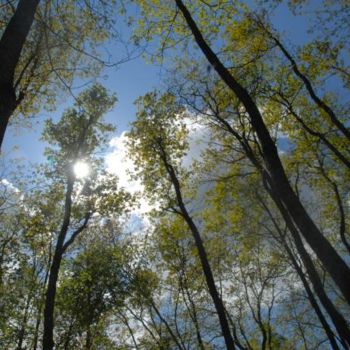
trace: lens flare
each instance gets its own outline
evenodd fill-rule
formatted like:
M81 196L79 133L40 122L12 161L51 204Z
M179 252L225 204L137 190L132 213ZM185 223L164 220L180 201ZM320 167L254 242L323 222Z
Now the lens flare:
M78 178L83 178L89 175L90 170L88 164L82 161L77 161L79 162L75 163L74 168L73 166L75 176Z

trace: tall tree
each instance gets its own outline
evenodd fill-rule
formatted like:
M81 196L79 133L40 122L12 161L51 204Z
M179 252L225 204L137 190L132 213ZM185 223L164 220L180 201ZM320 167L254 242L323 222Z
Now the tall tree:
M55 147L46 151L53 163L51 177L55 173L58 181L63 181L65 185L64 197L62 201L63 208L61 227L56 231L57 237L51 264L45 301L44 320L43 349L52 349L54 345L53 337L54 321L54 311L57 283L61 262L64 254L74 241L87 227L92 218L93 214L102 213L106 214L111 211L120 212L126 204L126 193L117 189L117 179L109 178L105 175L102 184L101 162L96 158L95 154L105 141L108 134L115 129L111 125L102 122L103 115L115 104L115 97L108 95L106 89L99 85L95 85L80 94L74 108L67 110L57 124L48 120L44 134L44 138ZM82 175L88 178L78 178ZM82 170L79 164L84 165ZM84 173L80 173L81 169Z
M137 121L133 124L134 126L129 134L130 140L130 155L135 157L135 163L139 166L143 166L144 170L140 174L148 190L154 192L174 190L174 194L170 194L170 203L165 205L176 214L180 215L186 223L194 239L209 292L216 310L227 349L235 349L234 341L230 329L226 314L225 307L216 287L214 277L200 232L189 212L185 204L185 200L182 187L179 179L181 171L179 163L184 153L186 146L186 141L184 137L186 134L185 124L181 124L177 129L175 122L180 123L181 109L175 102L174 97L168 94L158 97L156 93L149 93L143 99L138 101L140 108ZM152 161L156 157L157 162ZM158 178L155 182L154 176ZM159 178L164 175L164 179Z
M53 110L55 106L55 101L60 94L56 92L64 90L69 93L74 79L94 76L107 64L113 64L97 53L96 47L114 34L114 20L113 16L117 9L114 2L108 3L101 1L77 1L66 0L58 2L33 0L27 1L21 0L16 3L12 1L2 4L0 34L1 32L0 47L1 62L0 79L0 148L2 143L6 129L10 120L16 121L13 116L31 117L43 107Z

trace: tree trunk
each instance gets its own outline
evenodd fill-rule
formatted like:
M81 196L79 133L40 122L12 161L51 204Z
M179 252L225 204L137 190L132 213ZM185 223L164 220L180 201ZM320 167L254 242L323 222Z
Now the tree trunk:
M71 198L74 184L74 177L69 175L67 186L65 201L65 207L64 218L58 238L50 270L48 285L46 295L44 313L44 322L43 345L43 350L52 350L54 346L53 336L54 320L54 308L56 293L57 283L62 256L64 252L64 243L70 222L72 202Z
M32 298L31 293L33 291L30 291L28 296L27 299L25 308L23 318L21 325L21 327L19 331L18 336L17 346L16 350L22 350L22 346L25 338L26 332L27 323L28 319L28 315L31 301Z
M336 342L334 334L329 325L321 309L318 304L313 292L310 287L306 277L301 267L298 263L292 251L289 247L284 235L279 226L268 207L261 198L258 198L266 211L272 222L279 236L293 266L299 277L302 282L308 297L310 303L319 319L320 322L325 331L332 346L333 350L340 350Z
M300 70L297 63L279 39L266 29L262 23L260 22L267 33L280 49L284 55L290 63L293 71L298 78L302 81L309 95L316 105L327 114L331 122L341 131L348 141L350 141L350 132L348 128L340 121L331 107L323 100L317 95L315 90L309 78L304 74Z
M11 93L12 91L12 87L7 88L7 87L0 86L0 150L4 139L5 132L9 122L10 118L15 110L16 108L16 97L14 93L15 92Z
M154 302L152 298L151 297L150 303L151 307L152 307L159 318L161 322L163 322L166 328L174 342L179 349L179 350L183 350L184 349L182 345L180 343L176 336L172 330L169 324L166 320L161 314L159 310Z
M257 135L261 145L265 164L272 179L275 190L278 196L281 200L288 211L291 217L307 242L314 251L321 262L339 288L346 300L350 305L350 283L348 283L350 276L350 269L329 242L323 235L308 214L293 190L286 175L274 142L271 137L258 108L246 89L240 85L222 63L206 42L188 10L181 0L174 0L184 17L198 45L207 59L225 83L235 94L241 102L249 115L251 123Z
M303 284L305 290L307 294L309 301L315 312L321 324L324 329L331 344L333 350L339 350L334 334L330 327L317 302L306 278L301 268L298 264L287 244L285 244L285 248L292 263Z
M174 188L176 195L176 199L182 215L188 226L194 238L199 257L210 295L213 301L219 320L226 347L229 350L234 350L235 346L226 315L226 311L222 300L220 297L216 287L215 282L203 242L197 227L188 212L182 198L181 187L173 167L168 161L164 150L160 144L161 152L161 157Z
M17 106L17 99L14 84L15 71L19 61L23 47L33 22L35 13L40 0L20 0L14 14L7 25L3 34L0 40L0 125L0 149L2 144L5 132L10 118Z
M267 188L265 184L265 188L269 191L280 211L292 236L299 254L307 271L315 292L331 319L337 331L345 349L350 349L350 331L344 318L338 311L331 300L330 300L325 291L320 278L312 260L306 250L300 237L297 229L282 204L271 189Z
M70 322L67 334L66 333L63 349L65 350L69 350L69 344L71 339L71 335L73 327L74 320L72 319L71 318Z
M188 310L190 316L195 327L197 340L199 349L201 350L205 350L204 344L202 338L199 325L197 316L197 312L195 304L188 289L188 282L186 278L181 276L180 275L179 282L180 286L183 296L186 307L187 306ZM186 295L190 305L188 307L186 301ZM185 277L185 271L183 274L184 274Z
M44 323L43 346L43 350L52 350L54 346L53 336L54 320L54 307L56 294L57 284L60 266L62 259L62 250L57 247L50 270L50 273L46 296L44 314Z

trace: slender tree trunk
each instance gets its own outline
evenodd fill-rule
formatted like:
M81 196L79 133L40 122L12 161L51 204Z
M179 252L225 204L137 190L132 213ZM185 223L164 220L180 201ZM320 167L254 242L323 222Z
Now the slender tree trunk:
M56 294L57 284L60 266L62 259L62 250L58 247L57 247L50 270L50 273L46 296L44 314L44 323L43 346L43 350L52 350L54 346L53 336L54 322L54 307Z
M280 40L265 28L261 21L259 21L262 26L270 37L273 40L290 63L293 71L298 78L302 81L309 95L315 104L328 115L329 119L333 125L337 127L340 132L350 141L350 130L340 121L331 107L323 100L317 95L315 90L310 80L306 75L302 73L293 57L284 46Z
M344 318L338 311L325 292L322 282L312 260L306 250L300 237L297 229L294 225L282 203L279 200L271 188L267 188L280 211L293 238L294 242L309 276L315 292L331 319L342 341L344 348L349 349L350 347L350 331Z
M302 282L310 303L314 310L320 322L326 333L331 345L333 350L339 350L334 334L330 327L317 302L306 278L301 268L297 262L287 244L285 244L285 248L294 268Z
M32 350L37 350L39 337L39 331L42 319L42 318L43 300L42 300L39 307L38 308L38 312L36 320L34 335L33 346ZM46 282L44 285L44 288L46 288Z
M237 332L237 329L235 324L232 318L227 310L226 309L226 314L229 322L231 326L233 335L235 340L235 343L240 350L248 350L248 348L243 346L243 345L239 340ZM250 347L249 349L251 349Z
M7 126L10 118L16 108L18 103L14 83L15 70L19 62L22 50L31 27L33 23L35 13L40 0L20 0L14 14L7 25L3 34L0 40L0 149L2 144Z
M178 205L182 216L186 222L194 238L201 264L208 288L210 294L214 304L219 320L226 346L228 350L234 350L235 346L226 315L226 310L217 290L212 272L203 242L197 227L188 212L182 198L181 187L173 167L168 161L162 145L160 145L161 157L174 188Z
M37 350L38 343L39 337L39 332L40 326L42 319L42 312L44 304L45 292L43 292L42 294L41 292L40 303L37 309L37 315L34 334L33 345L32 350ZM44 279L43 286L43 291L45 291L48 280L50 267L51 266L52 248L52 244L50 241L49 254L48 261Z
M67 185L65 204L65 210L63 222L58 238L54 254L51 265L45 302L44 315L44 323L43 346L43 350L52 350L54 346L53 336L54 322L54 308L58 276L61 262L64 251L63 247L70 222L72 201L71 197L72 195L74 183L74 177L69 177Z
M310 303L319 319L320 322L325 331L332 346L333 350L340 350L336 342L334 334L329 325L321 309L318 304L314 294L311 289L304 273L298 263L292 251L289 247L284 235L275 219L274 218L268 207L261 198L258 198L266 211L272 222L279 236L291 262L300 279L302 282L308 297Z
M131 328L129 323L128 321L128 317L127 317L123 314L120 311L119 316L122 320L122 321L126 326L130 335L131 338L133 342L134 348L135 350L139 350L139 347L136 340L133 329Z
M90 324L87 329L86 336L86 343L85 348L86 350L90 350L91 349L93 344L92 339L92 335L90 327Z
M38 343L39 337L39 331L42 318L42 302L38 308L38 312L37 314L35 326L33 343L32 350L37 350ZM44 286L45 289L46 285L46 283Z
M339 288L346 300L350 305L350 269L329 242L323 235L308 214L293 190L286 175L282 164L278 154L276 146L265 124L258 108L246 89L238 83L238 82L224 66L217 56L208 45L185 5L181 0L174 0L184 17L198 45L207 59L228 87L234 92L245 108L250 117L250 121L257 135L260 142L266 166L273 182L273 186L278 196L281 200L288 211L291 217L307 242L312 248L323 265Z
M28 315L31 301L32 299L32 294L31 296L32 291L30 291L26 301L26 303L23 318L20 331L19 330L17 346L16 350L22 350L23 340L24 342L26 332L26 328L28 319Z
M170 326L166 320L161 314L159 310L152 299L150 301L151 307L152 307L159 318L161 322L163 322L172 339L174 340L174 342L179 349L179 350L183 350L184 349L182 345L180 343L176 336L172 330Z
M298 250L301 255L304 265L307 266L307 270L311 281L314 287L316 294L329 315L336 328L340 338L343 344L348 344L344 346L346 349L350 349L350 331L344 318L337 310L332 302L327 295L325 291L316 269L310 257L305 248L299 235L295 229L292 234Z
M68 330L65 341L64 340L64 344L63 349L65 350L69 350L69 344L71 339L71 335L73 327L74 320L72 319L71 319Z
M184 301L187 307L191 318L194 324L196 332L196 336L198 344L199 349L201 350L205 350L204 344L202 338L198 321L197 313L195 304L190 294L187 286L188 284L187 280L184 276L184 281L181 276L180 279L180 286L183 295ZM190 305L191 306L187 306L186 299L186 295Z
M53 336L54 322L54 311L56 292L60 266L63 255L67 249L74 241L79 234L85 229L92 214L91 212L87 212L82 225L71 234L69 239L66 240L68 229L70 224L72 204L72 196L75 180L75 176L71 173L68 177L65 199L65 208L63 222L58 237L53 258L51 264L47 290L46 293L44 315L43 350L52 350L54 346Z

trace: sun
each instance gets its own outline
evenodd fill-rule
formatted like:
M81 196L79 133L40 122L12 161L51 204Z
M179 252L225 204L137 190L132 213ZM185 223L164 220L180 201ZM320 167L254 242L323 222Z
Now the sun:
M90 170L88 164L82 161L77 161L79 162L75 163L74 168L73 166L75 176L78 178L83 178L89 175Z

